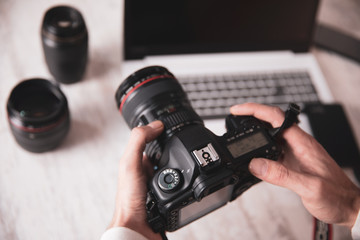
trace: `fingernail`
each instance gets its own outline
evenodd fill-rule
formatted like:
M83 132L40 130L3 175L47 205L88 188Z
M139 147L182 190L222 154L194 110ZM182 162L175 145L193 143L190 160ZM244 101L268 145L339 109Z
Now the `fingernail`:
M252 159L249 165L249 169L251 173L252 173L256 176L264 176L266 174L268 166L268 164L265 160L257 158L253 159Z
M155 121L154 121L147 125L150 127L154 129L162 128L163 127L163 123L161 121L157 120Z
M236 110L238 107L238 105L234 105L230 107L230 112L236 111Z

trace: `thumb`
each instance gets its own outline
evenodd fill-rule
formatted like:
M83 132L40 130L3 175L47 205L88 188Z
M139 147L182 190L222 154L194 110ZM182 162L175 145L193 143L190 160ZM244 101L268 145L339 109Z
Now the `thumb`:
M290 189L297 193L301 190L301 180L300 182L301 175L285 167L285 166L278 162L267 159L261 158L255 158L250 161L249 167L249 171L255 176L260 179L270 183L276 185Z
M142 154L145 148L145 145L153 140L160 135L163 130L164 127L161 121L155 121L145 126L137 127L136 127L132 129L130 138L127 149L129 153L133 153Z

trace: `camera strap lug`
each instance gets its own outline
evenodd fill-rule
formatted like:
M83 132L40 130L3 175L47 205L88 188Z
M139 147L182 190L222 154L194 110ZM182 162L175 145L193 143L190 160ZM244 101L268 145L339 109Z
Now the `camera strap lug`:
M301 111L300 108L297 104L293 103L289 103L288 109L285 112L285 117L284 121L280 127L276 128L275 128L269 133L273 136L272 137L276 138L281 132L290 127L295 123L299 123L298 115L299 115Z

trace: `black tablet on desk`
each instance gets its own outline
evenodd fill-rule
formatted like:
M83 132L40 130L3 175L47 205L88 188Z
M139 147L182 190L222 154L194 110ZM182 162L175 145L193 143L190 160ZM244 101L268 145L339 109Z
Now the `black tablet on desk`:
M331 104L327 105L317 104L306 105L303 111L308 117L313 135L317 139L340 166L345 168L349 167L353 169L354 173L360 183L360 155L358 145L349 122L344 111L344 110L340 104Z

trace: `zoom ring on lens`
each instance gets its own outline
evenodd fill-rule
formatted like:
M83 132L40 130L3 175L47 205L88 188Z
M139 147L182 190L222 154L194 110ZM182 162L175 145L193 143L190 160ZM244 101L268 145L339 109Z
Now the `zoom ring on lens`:
M159 118L161 119L158 119L162 121L167 132L172 132L184 126L194 123L198 123L202 124L202 122L200 118L197 114L192 111L179 111Z

